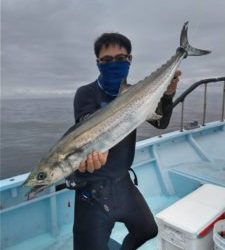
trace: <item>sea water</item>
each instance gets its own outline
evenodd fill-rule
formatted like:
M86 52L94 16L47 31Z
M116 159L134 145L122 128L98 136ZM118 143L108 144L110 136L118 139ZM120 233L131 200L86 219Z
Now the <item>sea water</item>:
M2 179L29 172L35 167L38 162L61 136L65 133L68 128L74 124L73 101L73 95L67 97L49 98L21 99L6 99L1 101L1 154L0 177ZM180 114L181 108L180 105L175 108L168 128L164 130L157 129L146 122L138 128L137 140L141 140L179 129L180 127ZM185 118L185 123L197 120L200 124L202 120L203 100L203 91L195 91L186 99L184 112ZM222 105L222 88L219 88L215 91L209 91L208 97L206 122L220 119Z

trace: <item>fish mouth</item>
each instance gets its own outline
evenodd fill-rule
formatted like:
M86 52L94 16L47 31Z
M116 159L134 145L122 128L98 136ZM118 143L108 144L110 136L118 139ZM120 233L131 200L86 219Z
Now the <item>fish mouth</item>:
M48 185L42 184L38 184L40 185L36 185L30 189L30 191L26 193L27 200L31 200L31 199L35 198L36 195L44 190L47 186Z

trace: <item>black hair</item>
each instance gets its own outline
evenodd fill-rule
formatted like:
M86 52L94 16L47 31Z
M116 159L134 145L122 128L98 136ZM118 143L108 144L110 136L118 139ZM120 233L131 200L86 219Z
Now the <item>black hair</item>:
M132 49L131 42L127 37L121 34L117 33L104 33L99 37L97 38L94 44L94 49L96 57L98 57L101 49L104 45L106 48L110 45L120 45L118 46L123 47L127 50L128 54L130 54Z

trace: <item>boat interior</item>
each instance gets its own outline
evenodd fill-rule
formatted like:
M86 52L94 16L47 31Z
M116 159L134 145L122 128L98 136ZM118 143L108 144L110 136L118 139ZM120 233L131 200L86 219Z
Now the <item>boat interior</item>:
M184 128L181 119L181 127L180 131L172 132L148 139L137 142L134 162L132 167L137 175L139 183L138 188L144 196L148 204L154 215L166 208L204 184L209 183L225 187L225 132L224 109L220 120L208 123L204 123L204 119L202 125L188 129ZM33 199L27 200L25 196L26 191L21 186L28 174L21 175L6 179L0 181L1 205L0 203L1 227L1 249L13 250L36 249L52 250L61 249L73 249L72 235L74 208L74 202L75 192L62 187L63 181L59 182L39 194ZM119 249L125 236L128 232L126 228L123 224L118 222L113 229L109 245L110 250ZM140 249L143 250L155 250L157 237L145 243ZM183 106L184 99L180 98L180 102ZM223 80L225 85L225 78L221 80Z

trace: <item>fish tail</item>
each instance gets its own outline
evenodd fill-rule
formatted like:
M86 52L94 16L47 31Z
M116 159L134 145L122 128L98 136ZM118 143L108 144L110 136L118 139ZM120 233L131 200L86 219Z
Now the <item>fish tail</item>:
M176 50L181 51L185 53L184 59L185 58L188 56L198 56L205 55L211 53L211 51L207 50L198 49L193 47L189 44L188 37L187 32L188 34L188 22L185 22L181 32L180 39L180 47Z

